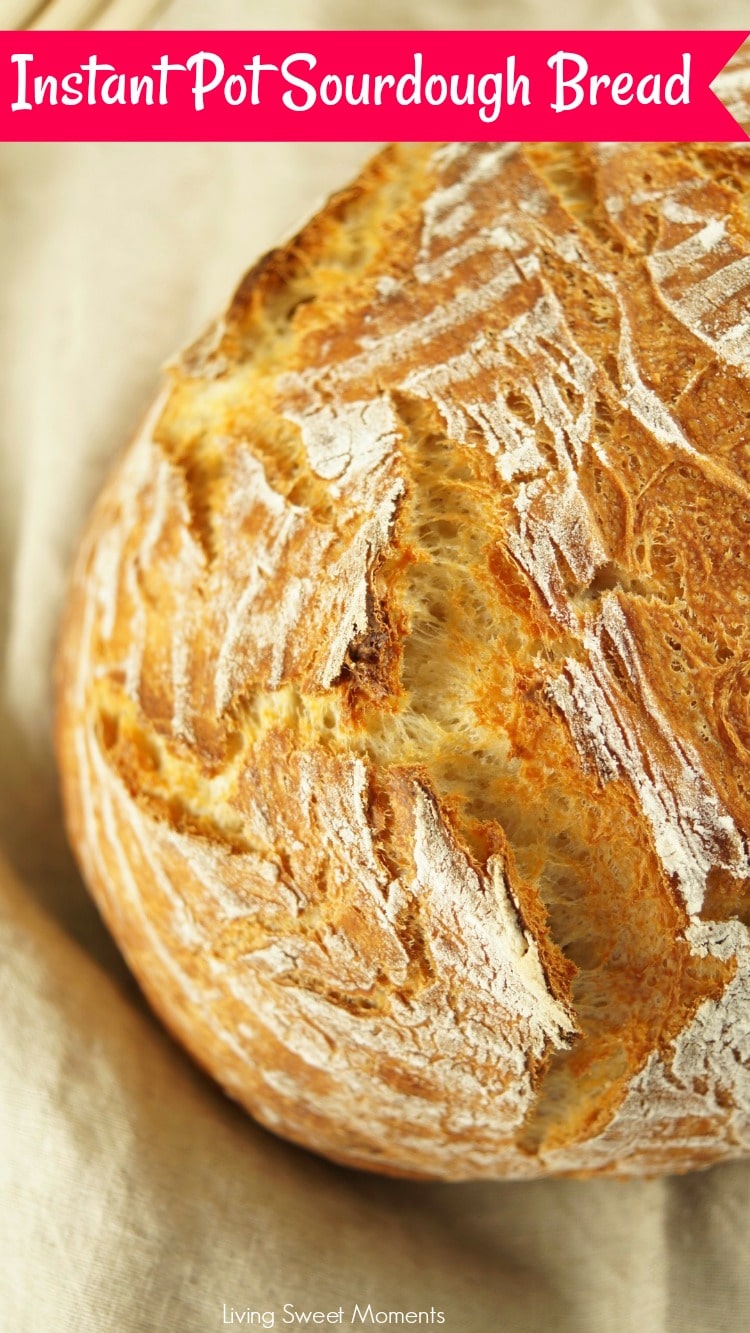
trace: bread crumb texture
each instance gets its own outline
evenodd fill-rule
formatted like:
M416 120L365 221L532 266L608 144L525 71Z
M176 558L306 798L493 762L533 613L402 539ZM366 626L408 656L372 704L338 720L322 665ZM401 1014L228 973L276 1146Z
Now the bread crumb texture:
M747 145L456 145L389 148L293 240L250 271L222 319L171 368L167 388L100 498L78 559L59 657L58 744L70 834L92 892L156 1011L223 1087L269 1129L345 1163L398 1174L447 1178L656 1173L700 1167L750 1150L750 225Z

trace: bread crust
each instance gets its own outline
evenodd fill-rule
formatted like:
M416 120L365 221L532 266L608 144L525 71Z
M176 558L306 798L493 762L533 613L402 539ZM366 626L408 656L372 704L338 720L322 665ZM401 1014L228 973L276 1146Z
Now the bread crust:
M58 748L69 834L89 887L155 1010L225 1089L270 1129L344 1163L400 1174L445 1178L654 1173L694 1168L747 1153L750 1142L750 631L750 464L750 249L746 146L451 145L387 149L295 239L251 270L219 323L173 365L166 388L100 497L77 561L58 662Z

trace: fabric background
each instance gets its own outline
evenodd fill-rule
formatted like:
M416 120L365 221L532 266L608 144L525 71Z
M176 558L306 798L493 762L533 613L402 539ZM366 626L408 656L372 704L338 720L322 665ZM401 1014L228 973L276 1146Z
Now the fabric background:
M378 1309L443 1309L447 1332L682 1333L746 1328L750 1306L750 1164L667 1181L441 1185L392 1183L330 1166L261 1132L198 1073L153 1020L86 895L63 838L51 744L51 663L59 611L75 540L111 459L128 439L159 383L159 365L220 307L245 268L356 170L369 145L0 145L0 637L3 646L0 722L0 1332L195 1333L222 1328L223 1306L275 1311L278 1327L284 1302L322 1310L371 1300ZM748 3L724 3L720 14L704 0L602 6L586 0L553 14L538 0L521 5L433 0L384 0L372 11L358 0L289 0L274 13L254 0L178 0L161 6L156 27L316 27L705 26L748 27Z

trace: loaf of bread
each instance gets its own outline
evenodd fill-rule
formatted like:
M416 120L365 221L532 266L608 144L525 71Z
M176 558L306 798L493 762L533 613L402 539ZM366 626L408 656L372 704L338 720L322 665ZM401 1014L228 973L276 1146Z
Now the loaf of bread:
M101 496L77 560L59 656L58 747L69 833L89 887L153 1007L196 1059L267 1128L341 1162L394 1174L443 1178L682 1172L750 1151L750 225L747 146L454 145L398 147L383 152L296 237L249 272L221 320L173 365L165 390Z

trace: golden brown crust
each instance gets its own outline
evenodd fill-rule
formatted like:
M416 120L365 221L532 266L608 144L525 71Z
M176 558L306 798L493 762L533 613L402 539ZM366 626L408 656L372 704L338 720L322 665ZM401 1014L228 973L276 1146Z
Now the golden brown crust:
M338 1160L398 1173L441 1177L678 1171L747 1152L750 1141L749 769L750 247L744 146L455 146L388 149L293 240L250 271L221 322L174 366L168 388L100 499L78 560L59 662L58 746L71 839L96 899L155 1008L210 1072L265 1125Z

